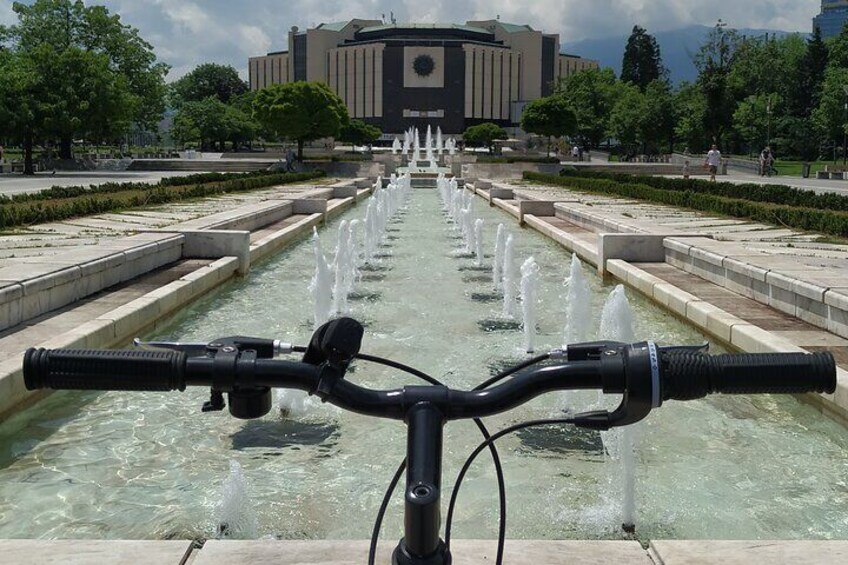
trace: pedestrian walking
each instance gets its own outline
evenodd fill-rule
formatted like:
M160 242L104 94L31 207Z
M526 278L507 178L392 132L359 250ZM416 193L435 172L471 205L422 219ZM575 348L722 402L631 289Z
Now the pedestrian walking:
M704 166L709 169L710 177L710 181L715 182L718 169L721 164L721 154L716 144L713 144L704 161Z

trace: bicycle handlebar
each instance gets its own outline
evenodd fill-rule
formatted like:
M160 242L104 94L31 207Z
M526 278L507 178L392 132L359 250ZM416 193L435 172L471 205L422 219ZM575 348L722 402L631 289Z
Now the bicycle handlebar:
M318 364L261 358L254 351L222 346L214 356L188 357L180 351L96 350L66 350L28 349L23 364L26 389L46 389L169 391L183 390L188 386L210 386L214 391L231 394L231 410L237 417L256 417L268 412L270 400L262 413L233 411L233 395L266 393L273 387L301 389L347 410L384 418L403 419L411 405L426 401L440 408L446 419L482 417L508 410L548 391L572 389L601 389L606 393L624 393L622 405L615 413L595 412L577 416L578 425L602 429L639 421L665 400L692 400L714 392L727 394L833 392L836 385L835 361L830 353L787 353L706 355L702 353L659 348L649 342L630 345L600 342L589 345L593 354L586 354L586 346L570 346L567 362L522 373L504 383L479 391L464 391L435 386L409 386L393 390L372 390L343 380L344 367L328 362Z
M223 393L228 394L230 414L239 418L257 418L271 411L271 387L301 389L342 408L368 415L407 421L407 474L404 516L404 535L393 553L393 562L405 565L417 563L451 563L448 545L440 539L440 513L442 426L446 420L487 416L513 408L543 393L568 389L595 389L622 394L621 404L613 413L605 410L577 414L563 421L581 427L603 430L640 421L665 400L691 400L711 394L834 392L836 385L836 365L831 353L788 353L707 355L686 347L661 348L650 342L631 344L600 342L577 344L547 356L565 361L515 374L545 357L539 357L498 376L489 387L466 392L439 385L406 387L392 390L373 390L343 380L349 363L358 356L363 328L355 319L343 318L329 322L315 332L300 362L272 359L275 353L285 348L270 340L236 337L217 340L203 347L199 344L161 344L177 351L55 350L29 348L24 357L23 368L26 389L47 389L169 391L194 386L210 386L212 394L203 411L224 409ZM477 448L465 467L488 442L498 470L501 499L501 533L499 539L502 544L505 506L499 463L491 441L518 427L510 427L490 437L482 423L478 422L488 441ZM372 560L379 524L379 517L372 541ZM498 385L495 381L511 373L513 378ZM464 469L453 492L458 491Z

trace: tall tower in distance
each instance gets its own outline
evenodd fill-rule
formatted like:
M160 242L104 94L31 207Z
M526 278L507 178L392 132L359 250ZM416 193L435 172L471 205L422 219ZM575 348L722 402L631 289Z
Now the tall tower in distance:
M813 29L818 28L823 39L838 35L848 20L848 0L822 0L821 5L821 13L813 18Z

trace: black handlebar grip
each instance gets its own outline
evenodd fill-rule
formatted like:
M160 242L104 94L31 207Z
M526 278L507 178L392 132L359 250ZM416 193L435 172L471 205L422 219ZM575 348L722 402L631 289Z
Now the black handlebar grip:
M699 398L711 393L740 394L774 393L783 394L814 392L834 393L836 385L836 366L833 356L827 352L807 354L797 353L728 354L712 356L694 352L660 352L662 399L687 400Z
M25 384L28 390L46 389L61 390L112 390L157 391L185 390L185 376L186 356L184 352L174 351L115 350L78 350L30 348L25 353L23 368Z

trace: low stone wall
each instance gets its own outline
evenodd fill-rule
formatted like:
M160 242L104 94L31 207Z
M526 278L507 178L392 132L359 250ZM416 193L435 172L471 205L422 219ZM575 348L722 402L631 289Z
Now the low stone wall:
M102 243L90 250L83 250L61 258L54 256L29 258L10 266L0 268L0 330L9 328L48 312L67 305L109 287L135 278L143 274L179 260L183 253L183 239L180 235L156 233L145 233Z
M811 283L810 278L815 279L815 268L795 264L790 260L753 255L749 250L747 254L738 253L736 259L730 256L732 244L694 237L684 238L668 238L665 242L666 253L665 262L730 290L842 337L848 338L848 283L841 276L833 277L821 268L822 280L831 280L831 285ZM804 281L795 274L803 274Z
M330 177L349 178L358 178L362 177L375 178L380 175L386 176L384 164L376 161L353 161L347 162L337 161L310 161L306 160L303 164L303 171L322 170Z
M548 174L558 174L562 167L560 164L554 163L478 163L466 163L461 166L461 176L466 179L473 178L500 179L521 179L524 171Z

